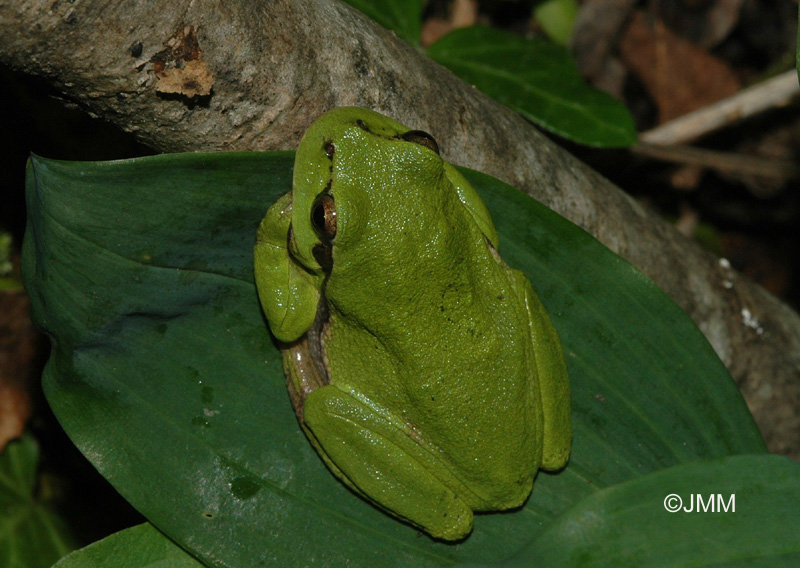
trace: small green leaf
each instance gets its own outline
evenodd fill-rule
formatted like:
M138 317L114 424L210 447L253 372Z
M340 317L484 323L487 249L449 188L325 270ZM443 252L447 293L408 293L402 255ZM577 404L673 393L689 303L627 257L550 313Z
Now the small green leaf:
M203 568L203 564L199 562L149 524L143 524L119 532L68 555L59 561L53 568Z
M13 267L11 262L12 242L12 236L8 233L0 230L0 277L6 276L12 271Z
M22 289L22 282L10 276L12 272L13 268L11 260L12 244L12 238L10 234L0 230L0 292Z
M37 443L29 436L9 443L0 455L0 566L7 568L30 568L47 567L76 546L70 531L61 518L46 505L39 502L35 495L39 453Z
M23 288L22 283L18 280L14 278L6 277L0 277L0 292L13 291L20 290Z
M699 330L653 283L582 230L520 192L486 175L463 170L487 203L500 235L500 251L509 264L525 271L552 316L564 344L572 388L574 440L570 464L560 474L539 474L531 497L520 511L476 516L474 534L457 546L437 542L389 517L351 493L329 473L300 430L287 395L281 361L261 314L253 281L252 249L258 224L271 202L290 189L293 157L289 152L169 155L115 162L71 163L32 158L27 183L29 222L23 247L24 277L36 323L53 337L53 352L42 377L49 403L73 441L115 488L168 537L209 566L293 565L299 557L318 565L377 566L391 558L404 565L446 566L466 562L496 562L521 551L560 514L601 489L683 463L733 454L765 452L764 445L733 381ZM742 537L735 530L712 535L724 543Z
M419 45L420 41L423 0L343 0L348 4L360 11L382 26L393 31L402 39L413 46Z
M636 141L636 132L632 117L623 104L609 95L586 84L580 76L567 50L561 46L540 38L527 39L488 27L473 27L454 30L429 47L426 54L487 95L519 112L535 123L561 136L585 145L605 147L629 146Z
M575 20L578 14L578 5L576 0L546 0L537 5L534 9L534 16L537 22L552 40L562 45L568 45Z

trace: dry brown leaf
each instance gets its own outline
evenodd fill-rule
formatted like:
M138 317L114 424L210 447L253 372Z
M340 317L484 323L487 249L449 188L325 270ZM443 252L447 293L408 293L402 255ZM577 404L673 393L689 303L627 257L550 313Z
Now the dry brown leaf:
M32 410L30 391L32 376L32 367L36 354L37 334L29 317L30 304L26 294L20 290L0 293L0 364L0 452L9 441L21 435Z
M653 19L641 11L637 11L624 33L619 45L620 55L632 72L637 75L655 102L659 111L659 121L663 123L736 93L741 87L740 82L728 65L718 58L677 36L660 21Z

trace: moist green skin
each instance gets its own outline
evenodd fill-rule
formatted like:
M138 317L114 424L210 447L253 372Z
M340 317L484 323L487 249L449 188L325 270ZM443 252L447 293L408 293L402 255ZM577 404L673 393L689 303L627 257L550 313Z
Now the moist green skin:
M387 512L443 540L460 540L472 531L473 511L496 511L520 506L530 493L538 469L559 469L567 463L570 449L569 384L559 339L550 319L524 275L508 267L497 254L498 239L487 209L471 185L439 156L432 138L366 109L344 107L326 113L309 128L297 149L293 189L270 208L259 228L255 250L255 275L260 300L272 331L282 345L288 389L301 426L331 471L353 490Z

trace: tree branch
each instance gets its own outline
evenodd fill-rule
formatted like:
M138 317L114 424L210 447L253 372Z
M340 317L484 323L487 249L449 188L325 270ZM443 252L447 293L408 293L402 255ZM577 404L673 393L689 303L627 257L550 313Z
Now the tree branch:
M0 64L44 79L93 116L102 117L163 152L294 149L307 126L326 109L347 104L369 107L435 135L447 160L491 174L523 190L581 226L645 272L688 312L702 329L739 384L772 449L784 452L800 447L800 380L800 319L793 311L684 237L583 164L552 143L519 116L487 98L346 5L330 0L273 0L269 2L148 0L139 2L0 0Z

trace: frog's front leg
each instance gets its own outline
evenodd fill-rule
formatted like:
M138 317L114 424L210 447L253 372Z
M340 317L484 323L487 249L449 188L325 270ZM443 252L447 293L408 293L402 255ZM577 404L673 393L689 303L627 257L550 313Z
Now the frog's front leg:
M549 315L526 277L521 272L514 270L518 288L524 291L525 302L528 314L537 371L538 385L540 393L543 417L542 468L546 470L557 470L565 466L569 458L572 436L570 413L570 392L568 376L560 339Z
M313 391L305 398L303 412L304 426L331 470L350 487L393 515L406 520L437 538L448 540L458 540L467 536L472 529L473 515L471 508L421 462L416 442L389 419L354 397L331 384Z
M311 325L315 316L320 296L319 289L322 276L309 271L299 264L290 253L292 238L291 220L292 216L292 193L289 192L277 200L268 210L258 229L254 255L255 280L260 301L273 333L280 340L286 342L293 341L302 335Z

